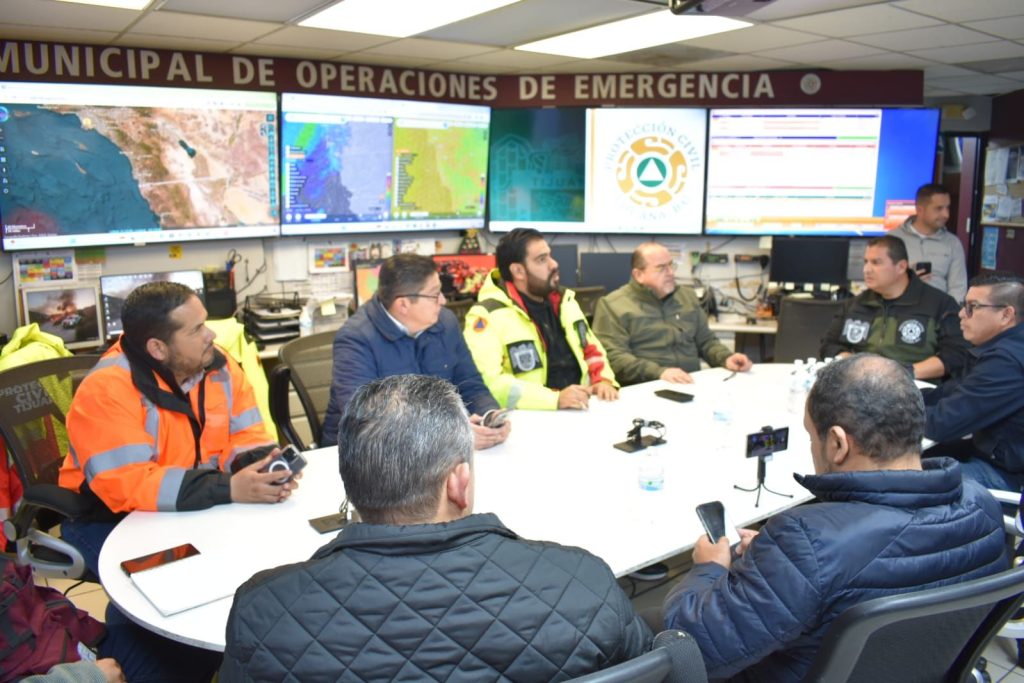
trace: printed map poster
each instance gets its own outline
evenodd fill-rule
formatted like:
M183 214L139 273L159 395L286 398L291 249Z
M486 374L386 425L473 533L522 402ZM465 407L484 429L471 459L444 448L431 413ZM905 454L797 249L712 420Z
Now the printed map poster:
M592 109L587 112L587 139L588 145L586 222L589 231L700 234L702 226L704 189L707 111L703 109Z
M526 223L542 231L572 232L584 230L586 145L586 110L582 108L561 108L557 109L521 109L493 110L491 118L491 142L489 176L489 226L492 231L510 230Z

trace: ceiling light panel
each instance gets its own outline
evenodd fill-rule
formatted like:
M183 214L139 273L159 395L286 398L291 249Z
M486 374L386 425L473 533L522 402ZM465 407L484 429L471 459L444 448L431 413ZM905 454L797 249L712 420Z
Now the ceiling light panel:
M300 26L395 37L408 37L512 4L520 0L445 0L441 2L426 2L422 0L344 0L300 22Z
M626 53L645 48L672 43L749 27L751 23L725 17L711 16L675 16L666 10L609 23L517 46L517 50L554 54L583 59L590 59L609 55Z
M150 4L151 0L59 0L62 2L108 7L133 10L142 10Z

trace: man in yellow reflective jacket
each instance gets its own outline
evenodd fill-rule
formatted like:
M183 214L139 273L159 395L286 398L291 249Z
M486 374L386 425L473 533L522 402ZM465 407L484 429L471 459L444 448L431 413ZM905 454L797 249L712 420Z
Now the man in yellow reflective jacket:
M497 270L486 279L479 293L478 302L467 314L464 335L475 362L488 388L502 406L512 409L586 409L591 396L611 401L618 397L617 384L604 348L592 331L571 290L559 287L558 263L552 258L550 248L540 233L534 229L518 228L505 235L496 248Z

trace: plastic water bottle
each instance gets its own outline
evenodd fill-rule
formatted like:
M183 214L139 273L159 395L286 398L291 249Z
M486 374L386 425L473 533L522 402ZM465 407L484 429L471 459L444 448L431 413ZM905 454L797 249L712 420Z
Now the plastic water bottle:
M645 454L641 458L638 468L638 483L641 489L648 491L658 491L663 489L664 485L664 466L659 455Z
M300 312L299 321L299 337L305 337L311 335L313 332L312 300L309 300Z
M802 414L804 409L804 405L808 388L807 382L809 374L803 360L795 359L793 365L793 370L791 371L788 402L787 406L790 413L797 414Z

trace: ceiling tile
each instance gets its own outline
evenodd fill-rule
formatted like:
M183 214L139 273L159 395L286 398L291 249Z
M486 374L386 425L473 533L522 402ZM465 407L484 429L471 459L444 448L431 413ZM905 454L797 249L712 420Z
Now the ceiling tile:
M4 24L32 25L65 29L77 29L121 32L140 17L140 13L135 11L44 0L3 0L2 20Z
M927 82L923 94L925 98L934 97L945 97L956 96L966 94L962 92L954 90L939 88L932 88L928 87Z
M431 61L458 59L495 51L493 46L448 42L422 39L418 38L405 38L364 50L363 53L378 55L393 55L401 57L421 58Z
M506 65L488 64L481 64L474 61L465 61L454 60L427 64L426 68L430 70L458 72L460 73L495 74L504 74L516 71L515 67Z
M836 37L842 37L916 28L939 24L938 20L902 10L885 4L877 4L861 7L817 14L774 22L778 26Z
M423 33L419 37L502 46L514 46L590 26L649 12L655 8L645 3L628 0L523 0L512 5Z
M293 26L289 26L270 33L254 41L254 44L264 44L289 47L302 48L307 47L338 52L349 52L361 50L394 41L394 38L363 34Z
M973 22L967 22L964 25L973 29L989 34L1003 38L1014 40L1024 39L1024 15L1012 17L1006 17L998 19L991 19Z
M116 32L96 31L77 29L64 29L17 25L2 23L0 27L0 33L5 39L51 42L62 42L92 44L108 44L120 34Z
M953 23L959 23L984 19L1014 16L1021 14L1021 0L901 0L892 4L898 7L934 17Z
M761 71L790 68L795 65L791 62L752 55L735 55L721 58L694 62L679 65L679 70L692 71Z
M758 21L772 21L791 17L802 16L807 14L837 10L872 4L876 4L880 0L778 0L764 8L751 13L749 17Z
M204 51L211 52L225 52L239 46L239 41L222 41L199 38L185 38L174 36L152 35L132 32L121 35L113 44L130 47L145 47L159 49Z
M255 2L249 0L170 0L165 0L161 10L261 21L268 21L282 23L304 16L323 6L325 0L274 0L274 2Z
M1024 81L1024 70L1020 71L1005 72L997 74L998 75L1007 78L1020 81Z
M593 60L571 60L554 66L537 69L541 73L613 73L638 71L637 65L609 60L591 59Z
M888 52L878 54L832 61L822 61L820 65L842 69L921 69L934 63L923 59L899 53Z
M565 64L568 60L563 56L505 49L475 56L461 61L466 61L489 66L499 66L506 65L520 69L528 69L548 67L557 64Z
M935 64L924 68L924 73L926 78L941 78L957 76L976 75L980 75L977 71L958 66L943 64Z
M649 66L670 68L678 64L733 56L732 52L712 50L690 46L688 42L677 43L657 46L611 56L614 61L633 63L641 67Z
M241 20L164 11L157 11L146 14L132 27L132 31L138 33L198 38L241 41L250 41L275 30L278 26L273 23Z
M1024 69L1024 57L1017 57L1013 58L989 60L968 63L972 69L988 74L995 74Z
M993 40L991 36L955 25L947 24L945 25L859 36L855 39L857 42L887 49L905 51L919 49L926 49L938 46L950 46L989 42Z
M828 40L809 44L757 52L758 55L806 64L814 64L824 61L832 61L881 53L880 49L839 40Z
M1015 84L1009 79L992 75L982 75L980 76L963 76L947 78L937 78L929 79L929 84L933 86L943 88L943 87L961 90L968 86L980 87L987 86L1012 87Z
M340 51L314 48L306 48L279 46L253 43L249 43L231 50L232 54L238 54L256 56L292 58L297 59L332 60L339 56Z
M768 25L755 25L750 27L686 41L685 44L709 49L743 53L798 45L822 40L819 36Z
M910 54L940 62L952 64L959 63L966 63L994 59L1001 59L1024 56L1024 45L1008 42L991 42L989 43L950 47L939 47L926 50L909 51Z
M363 52L357 52L348 54L342 56L341 61L347 63L389 66L413 68L421 68L437 60L421 58L407 57L401 57L393 55L386 56L370 54Z

